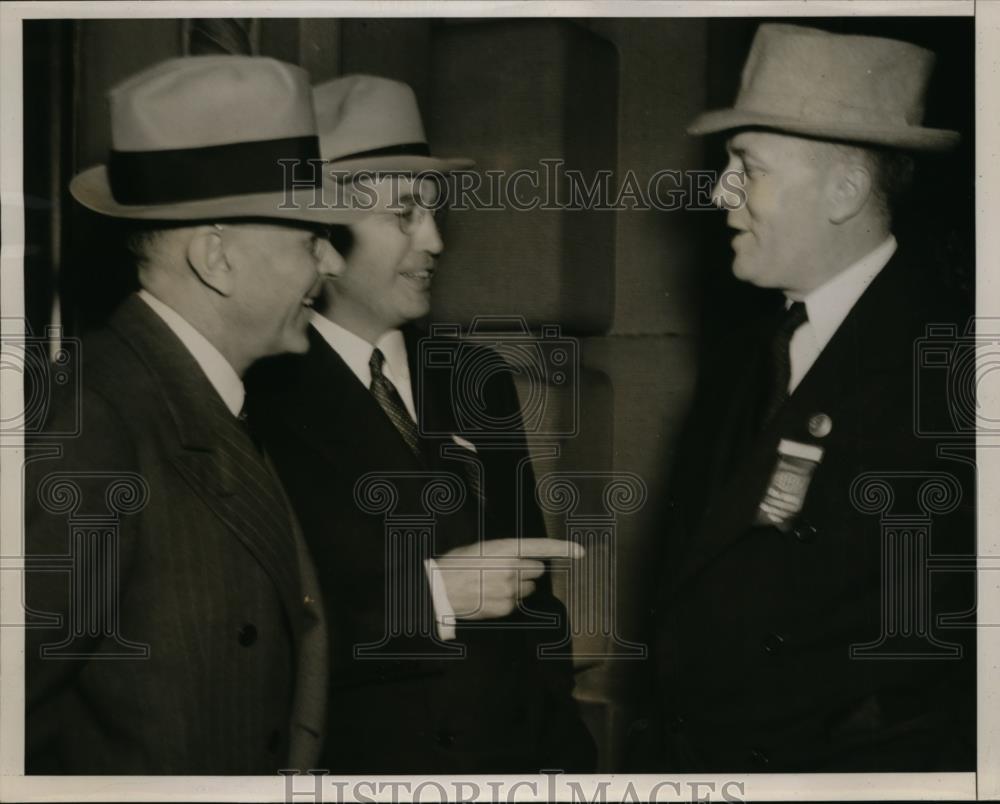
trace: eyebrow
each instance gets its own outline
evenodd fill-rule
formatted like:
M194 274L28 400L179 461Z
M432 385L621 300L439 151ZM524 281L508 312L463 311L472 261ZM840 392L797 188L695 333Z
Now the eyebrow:
M386 211L397 214L401 211L404 211L410 207L415 206L415 196L409 192L404 192L389 199L388 205L385 207Z
M738 146L734 147L727 146L727 153L741 160L744 164L749 163L760 168L766 168L768 164L767 160L758 154L752 152L745 147Z
M410 191L406 191L399 196L396 203L406 206L419 206L427 210L432 212L437 210L438 197L425 199L421 194Z

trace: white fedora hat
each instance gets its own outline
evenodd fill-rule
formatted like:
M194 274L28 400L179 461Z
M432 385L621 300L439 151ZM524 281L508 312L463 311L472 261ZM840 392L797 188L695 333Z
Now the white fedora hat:
M413 90L405 83L371 75L348 75L314 86L313 97L320 139L320 151L330 170L351 173L361 171L418 173L422 171L446 172L471 167L475 162L464 158L440 158L431 155Z
M958 144L959 132L922 127L926 88L936 59L932 52L912 44L885 38L830 33L811 28L784 24L764 24L759 27L742 74L740 90L732 108L709 111L697 117L687 132L701 135L738 128L761 127L794 134L915 150L943 150Z
M103 215L122 218L177 221L228 218L256 218L323 223L355 220L357 213L324 207L321 190L324 180L308 75L302 68L267 58L225 55L184 57L166 60L120 83L109 91L112 148L107 165L93 166L74 177L69 187L75 200Z

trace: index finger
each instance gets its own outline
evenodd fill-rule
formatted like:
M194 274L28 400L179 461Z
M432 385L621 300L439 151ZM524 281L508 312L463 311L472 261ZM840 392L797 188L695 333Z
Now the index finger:
M545 538L523 538L521 539L501 539L484 543L484 547L491 544L495 547L488 552L496 550L496 554L501 554L526 558L569 558L578 559L584 557L585 551L583 547L577 543L561 539Z

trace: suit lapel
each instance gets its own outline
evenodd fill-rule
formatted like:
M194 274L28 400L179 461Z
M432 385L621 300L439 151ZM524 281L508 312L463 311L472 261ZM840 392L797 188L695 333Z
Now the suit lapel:
M164 322L137 297L131 297L117 311L110 325L135 351L157 379L177 437L173 460L176 468L270 576L288 608L290 623L298 623L300 618L293 613L301 611L299 570L294 537L295 522L269 463L257 451L247 434L228 410L192 356Z
M452 387L446 383L427 381L431 376L440 381L440 376L433 374L425 375L421 373L419 342L424 333L412 326L403 328L415 406L423 451L427 466L449 472L462 472L459 462L442 458L442 446L456 446L450 436L459 432L453 404Z
M419 342L424 333L412 326L402 328L405 339L415 406L421 431L429 434L421 436L422 450L427 468L456 475L465 483L466 501L449 526L438 530L438 549L444 551L469 543L470 539L485 535L486 487L493 491L507 478L491 475L489 450L480 450L471 463L458 456L474 457L466 449L453 440L452 436L460 433L455 411L454 388L440 373L432 372L422 375ZM510 494L508 506L514 509L516 496ZM491 471L502 471L494 463Z
M735 470L709 494L706 512L676 580L680 584L694 576L732 543L746 533L765 490L776 460L778 442L784 437L801 439L807 431L807 418L815 412L833 412L834 420L849 418L838 414L847 407L856 406L866 391L855 379L877 376L880 368L897 368L901 355L907 355L905 343L899 343L900 328L893 332L883 322L885 311L905 307L914 294L908 288L915 278L909 276L898 252L875 279L850 312L784 406L764 430L749 440L742 456L736 457ZM733 404L728 415L734 419L746 413ZM871 334L884 331L886 336L873 340ZM756 371L763 370L758 362Z
M415 408L422 451L426 465L431 468L441 466L440 451L441 437L427 434L432 433L451 432L448 423L442 420L441 413L449 408L442 404L441 392L446 390L437 385L425 383L420 364L420 353L419 342L422 334L411 325L402 329L405 342Z
M304 407L305 421L314 422L315 445L334 461L344 460L345 450L363 450L367 454L382 457L387 468L405 466L415 470L422 468L404 440L371 393L359 380L347 364L313 327L309 329L310 349L301 366L301 382L303 391L298 398Z
M457 461L440 458L440 444L451 443L450 438L433 437L421 439L424 462L418 460L373 396L336 352L312 327L309 334L311 344L309 352L296 368L295 392L286 396L295 407L290 414L307 423L312 446L333 465L349 466L356 477L369 472L395 472L447 471L461 475L464 467ZM431 416L433 432L451 432L443 422L447 417L447 409L441 405L440 398L448 399L448 389L434 388L421 395L415 393L418 418L425 414ZM415 332L404 329L412 383L417 376L419 358ZM410 495L416 486L405 482L400 485L403 500L399 511L422 510L422 504ZM446 544L444 533L438 533L439 545Z

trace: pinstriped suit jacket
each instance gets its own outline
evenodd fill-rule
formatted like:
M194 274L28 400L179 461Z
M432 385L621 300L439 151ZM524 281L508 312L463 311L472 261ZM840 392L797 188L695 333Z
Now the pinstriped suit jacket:
M195 361L165 324L134 296L118 309L108 327L84 341L82 348L81 432L78 437L55 439L62 457L29 459L26 471L27 553L57 559L72 552L70 530L86 516L114 516L114 501L105 494L110 475L139 475L148 488L148 500L138 512L117 514L118 591L94 597L88 610L111 627L79 628L80 593L102 573L94 562L79 564L80 572L28 572L27 583L28 622L27 653L26 771L30 773L269 774L286 767L311 767L318 755L325 719L327 649L325 626L312 564L277 477L217 395ZM65 477L79 490L76 507L54 505L53 483ZM56 399L47 431L62 432L77 400ZM46 614L58 615L62 625L44 627Z

